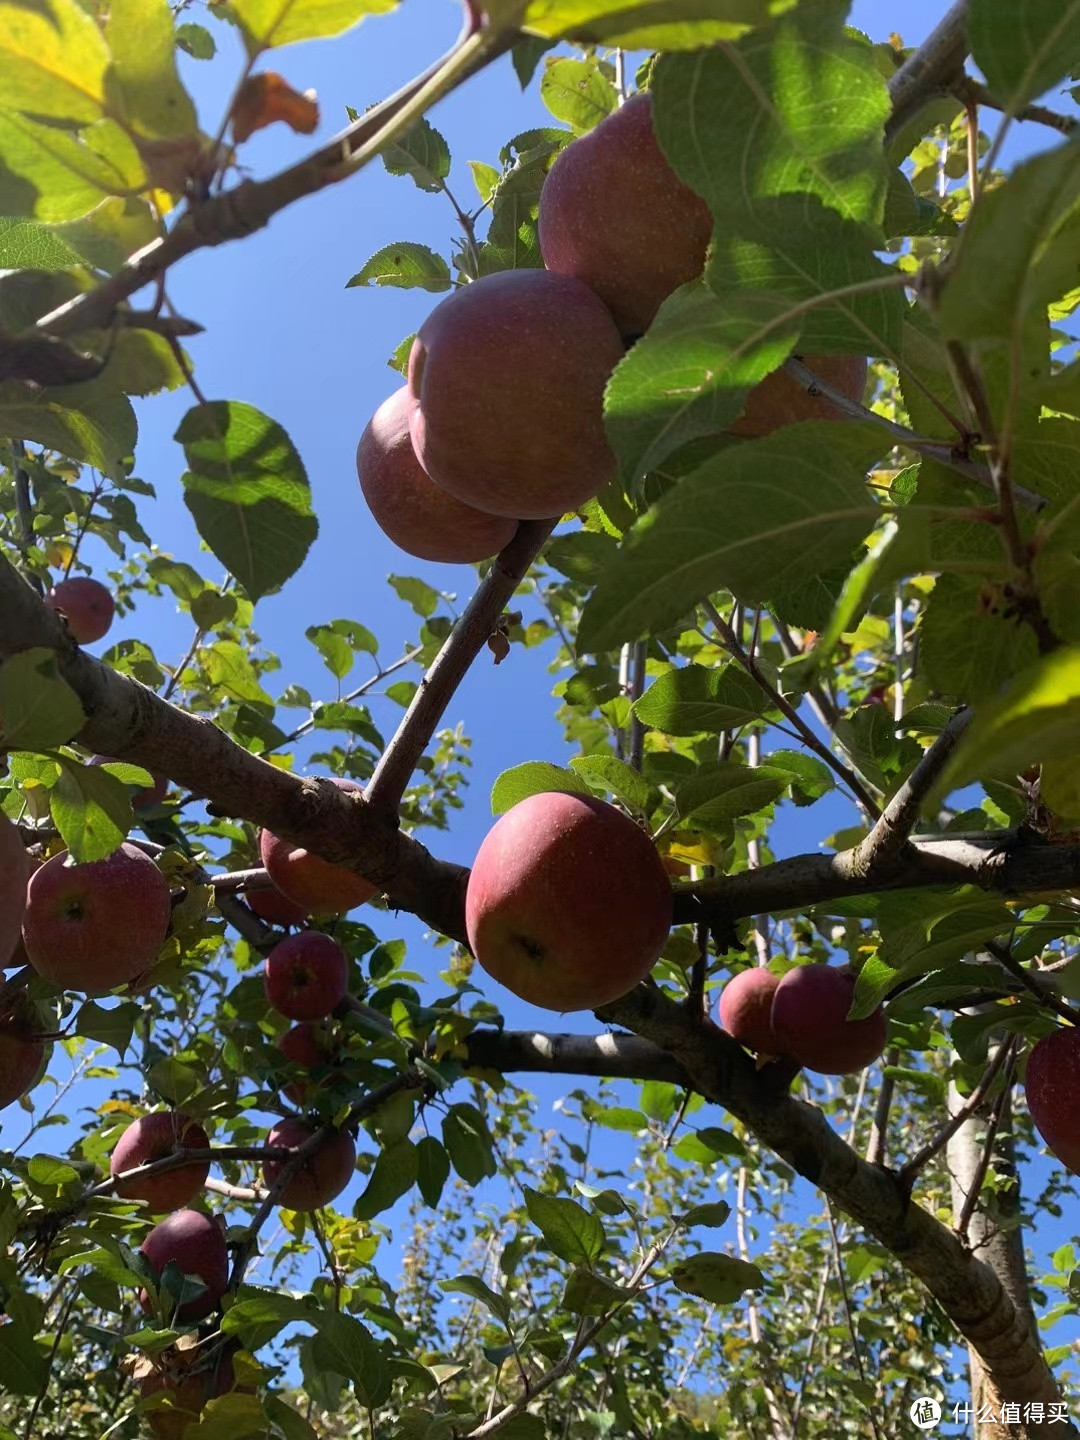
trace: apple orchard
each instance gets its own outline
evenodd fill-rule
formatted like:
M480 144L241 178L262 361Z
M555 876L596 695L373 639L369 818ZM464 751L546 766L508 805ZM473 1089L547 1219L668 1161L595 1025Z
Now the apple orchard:
M853 28L843 0L470 0L454 47L318 147L319 106L274 69L276 48L398 24L393 0L231 0L169 7L164 0L0 0L0 1228L0 1436L427 1440L899 1436L933 1400L951 1434L1014 1438L1077 1434L1075 1181L1080 1161L1080 376L1074 310L1080 300L1080 0L957 0L918 46ZM356 426L356 543L381 531L422 576L429 561L458 566L461 609L421 578L394 582L419 628L378 643L361 614L304 617L331 681L322 699L292 680L260 636L260 600L290 590L320 524L303 457L282 425L243 398L208 400L198 380L201 317L174 304L173 281L194 254L236 244L370 165L453 209L449 257L415 240L383 246L344 285L427 291L428 312L391 357L384 402ZM455 708L470 670L496 666L510 734L525 666L549 662L564 753L520 753L494 783L490 825L468 870L446 858L470 764ZM497 65L546 106L548 122L507 139L487 113L489 154L459 186L437 105ZM190 402L174 435L178 486L212 578L170 554L154 485L141 477L135 420L174 390ZM183 80L193 60L222 68L230 101L203 132ZM134 629L164 596L191 640L169 663ZM260 175L244 146L272 124L299 146L296 164ZM297 372L305 356L283 346L260 362ZM376 673L350 691L342 681L365 656Z

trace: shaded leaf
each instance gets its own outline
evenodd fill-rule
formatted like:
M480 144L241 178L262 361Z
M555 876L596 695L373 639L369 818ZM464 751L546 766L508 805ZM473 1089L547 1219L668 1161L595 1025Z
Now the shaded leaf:
M548 762L537 761L524 763L503 772L496 780L491 793L491 810L494 815L502 814L524 799L538 793L557 791L592 796L592 790L573 770L561 768Z
M764 1288L764 1278L757 1266L733 1256L712 1252L701 1252L672 1267L671 1278L678 1289L715 1304L729 1304L735 1302L746 1290L759 1290Z
M569 1198L544 1195L525 1186L524 1194L530 1219L541 1231L548 1248L558 1257L573 1264L591 1268L599 1258L605 1246L605 1232L600 1218Z

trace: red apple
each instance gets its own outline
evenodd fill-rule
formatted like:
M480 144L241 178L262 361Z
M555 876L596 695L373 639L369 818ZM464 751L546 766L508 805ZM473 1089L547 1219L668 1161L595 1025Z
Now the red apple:
M653 127L651 95L642 91L561 152L545 180L539 202L539 243L546 268L584 281L607 305L624 337L639 337L649 326L663 300L679 286L701 275L714 224L706 202L679 180L660 149Z
M275 887L245 891L243 896L252 912L270 924L281 926L293 926L303 923L308 917L308 912L291 900Z
M114 1177L142 1165L161 1159L183 1149L206 1149L210 1141L202 1125L181 1113L172 1110L146 1115L135 1121L123 1134L113 1150L110 1161L110 1174ZM208 1161L188 1165L155 1175L136 1177L116 1183L115 1194L121 1198L145 1201L151 1210L159 1212L173 1211L184 1207L202 1191L210 1168Z
M151 859L135 846L126 843L104 860L78 865L69 864L66 851L55 855L31 876L22 935L30 961L39 974L55 986L98 996L135 979L153 965L165 940L170 918L170 895L168 882Z
M847 1019L855 989L855 977L849 972L821 963L812 963L792 969L781 980L775 991L771 1013L772 1029L783 1044L783 1050L805 1068L824 1074L838 1075L858 1072L879 1057L886 1045L886 1019L880 1006L867 1018L852 1021Z
M1025 1090L1032 1121L1048 1149L1072 1172L1080 1174L1080 1112L1076 1103L1080 1092L1080 1029L1067 1025L1038 1040L1029 1056L1026 1069Z
M308 850L263 830L260 836L260 854L262 862L275 886L288 898L304 908L306 914L339 914L364 903L377 893L377 887L347 868L322 859ZM332 782L341 789L362 791L363 787L353 780L332 777Z
M302 1068L309 1073L334 1062L339 1052L339 1046L323 1027L304 1022L295 1026L282 1037L279 1046L282 1058ZM306 1075L284 1085L283 1094L296 1105L302 1107L307 1104L314 1088L312 1080Z
M144 1412L147 1423L156 1440L181 1440L198 1419L209 1400L229 1392L236 1386L231 1356L219 1354L199 1369L172 1367L167 1371L154 1370L140 1381L140 1394L144 1402L160 1396L162 1401Z
M779 978L766 968L758 967L745 970L734 976L724 987L721 993L718 1010L720 1023L724 1030L743 1046L760 1054L775 1056L783 1053L785 1047L773 1030L770 1017L775 993L780 983Z
M279 1198L280 1206L297 1211L311 1211L325 1206L346 1188L355 1170L356 1150L352 1137L346 1131L335 1131L288 1181ZM294 1148L303 1145L316 1131L299 1118L289 1117L277 1122L267 1137L267 1145ZM267 1160L263 1167L266 1185L273 1186L285 1162Z
M31 869L30 863L18 829L0 810L0 970L12 961L20 936L25 908L27 887Z
M466 926L470 944L481 966L516 995L537 1005L559 1011L593 1009L623 995L648 975L664 947L672 921L672 892L663 864L649 836L621 811L596 798L558 791L529 796L500 818L482 842L469 879L466 898Z
M170 1262L175 1262L184 1276L197 1276L208 1287L201 1295L180 1305L176 1313L179 1320L198 1321L209 1315L225 1292L228 1280L228 1254L222 1229L215 1219L191 1209L181 1209L157 1224L144 1239L140 1249L159 1276ZM145 1307L149 1302L144 1291L141 1298ZM163 1308L170 1309L167 1297Z
M429 478L416 458L409 430L411 399L407 384L397 391L378 408L362 434L356 456L359 481L372 516L388 538L410 555L434 562L469 563L491 558L507 545L517 529L516 520L485 513L459 501Z
M0 1110L19 1099L33 1087L43 1068L47 1043L41 1036L34 1012L20 997L11 1002L0 1016Z
M271 950L265 962L264 977L268 1001L279 1013L293 1020L316 1020L325 1018L345 997L348 991L348 960L343 950L329 936L313 931L301 931L287 937Z
M457 290L440 303L421 326L410 352L408 384L414 402L409 425L416 457L429 477L458 501L490 514L518 519L556 517L579 508L615 477L616 465L603 425L603 395L609 376L624 354L623 342L605 306L582 281L534 268L492 273Z
M77 576L60 581L45 595L45 604L65 617L69 634L80 645L96 642L108 632L114 617L115 607L112 595L100 582L89 577Z
M728 434L749 438L765 436L788 424L809 420L844 420L848 417L822 397L810 394L807 388L781 368L770 374L748 393L741 417L728 426ZM861 402L865 388L868 365L863 357L848 355L804 355L803 361L816 375L852 400Z
M165 798L169 783L168 778L158 772L151 772L151 785L139 788L128 786L132 790L131 803L133 808L138 809L160 804ZM87 763L96 766L119 763L114 757L95 755Z

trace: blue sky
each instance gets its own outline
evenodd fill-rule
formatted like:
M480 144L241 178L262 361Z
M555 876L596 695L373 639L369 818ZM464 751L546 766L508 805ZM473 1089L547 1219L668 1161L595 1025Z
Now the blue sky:
M287 429L307 468L321 533L304 566L282 591L259 602L255 621L267 647L281 656L284 668L268 684L297 684L330 699L335 685L303 631L312 624L348 616L378 635L383 661L395 659L415 633L414 616L384 583L387 573L417 575L465 601L475 581L472 568L429 565L400 554L369 519L357 484L353 458L358 437L375 407L402 382L385 360L439 298L419 291L345 289L346 281L383 244L415 239L447 254L455 220L445 197L423 194L407 179L389 177L378 161L365 172L279 215L261 234L182 261L168 281L176 310L204 324L207 333L187 343L207 398L241 400L261 408ZM347 105L361 109L393 91L451 44L460 26L459 8L448 0L407 0L395 14L370 20L339 40L290 47L268 59L297 89L316 89L323 114L317 137L296 137L279 125L260 133L242 148L242 167L261 178L294 161L342 127ZM473 740L472 783L450 833L424 836L441 856L468 864L490 823L490 785L502 770L531 758L564 762L569 754L553 717L548 653L515 651L497 670L482 656L450 706L446 723L462 721ZM506 58L443 103L431 117L449 141L454 163L449 183L466 206L475 198L468 160L496 163L498 150L512 135L537 123L552 123L533 86L524 96ZM158 545L217 578L218 562L203 553L179 489L184 457L171 436L194 399L182 391L141 402L137 473L157 486L158 500L143 519ZM183 62L204 131L217 131L241 64L240 47L230 26L208 21L223 53L213 63ZM165 664L179 661L190 641L190 622L159 600L117 623L106 644L128 635L147 639ZM899 27L905 43L918 43L945 7L914 0L901 7L857 0L850 20L877 40ZM778 854L813 848L855 814L838 799L798 813L788 806L774 837ZM557 1018L500 995L509 1024L595 1030L591 1015ZM380 934L420 941L421 928L406 917L376 917ZM572 1080L533 1084L541 1100L541 1124ZM413 945L409 967L434 975L445 959ZM376 723L389 734L401 712L391 701L374 704ZM1066 1238L1068 1226L1051 1225L1050 1246ZM360 665L344 688L366 678Z

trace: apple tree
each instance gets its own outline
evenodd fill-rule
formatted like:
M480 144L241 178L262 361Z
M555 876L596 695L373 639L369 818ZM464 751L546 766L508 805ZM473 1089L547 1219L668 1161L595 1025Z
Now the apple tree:
M1075 1314L1080 1273L1068 1226L1080 1164L1078 985L1080 650L1080 386L1073 315L1080 296L1080 163L1071 84L1080 72L1077 0L958 0L918 48L852 28L843 0L471 0L452 50L291 167L261 176L244 169L246 141L271 123L311 135L318 107L271 68L276 47L341 34L395 0L215 0L204 11L159 0L0 0L0 1105L0 1433L4 1436L442 1440L598 1436L886 1437L941 1421L984 1438L1074 1435L1072 1349L1043 1332ZM460 563L472 596L459 615L425 579L394 580L417 625L381 641L361 614L308 629L335 685L325 698L291 680L259 633L259 603L294 580L319 529L304 460L283 426L243 398L207 399L196 369L203 317L179 313L169 282L188 257L244 238L372 163L454 207L447 254L414 240L377 249L348 283L429 291L430 314L392 357L393 389L359 438L357 512L416 560ZM496 667L512 725L516 668L548 663L569 757L521 753L493 786L491 827L470 871L444 857L469 773L456 691L473 666ZM495 120L468 205L449 192L450 144L427 113L489 65L513 66L551 121L506 139ZM170 555L154 485L141 477L134 405L186 387L191 403L174 435L184 503L208 560L201 567ZM210 62L227 25L247 57L213 136L200 130L176 53ZM163 597L191 626L183 658L164 660L142 618ZM560 1123L546 1127L532 1090L555 1083ZM424 941L400 940L401 915L427 927ZM118 612L139 638L109 638Z

